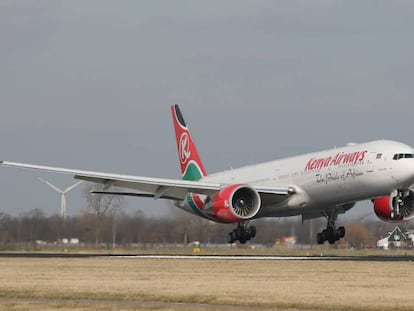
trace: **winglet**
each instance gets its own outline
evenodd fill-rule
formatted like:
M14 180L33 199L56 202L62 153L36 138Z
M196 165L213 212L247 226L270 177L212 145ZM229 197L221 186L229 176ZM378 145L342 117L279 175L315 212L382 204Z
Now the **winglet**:
M182 179L187 180L196 181L207 175L193 140L178 105L175 105L171 107L175 131L178 153L181 169Z

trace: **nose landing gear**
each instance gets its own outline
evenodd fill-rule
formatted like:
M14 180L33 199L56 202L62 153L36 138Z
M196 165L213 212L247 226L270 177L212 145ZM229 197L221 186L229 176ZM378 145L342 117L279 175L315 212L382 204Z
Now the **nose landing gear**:
M396 191L394 195L392 193L391 198L392 196L392 202L391 219L396 220L402 220L404 217L404 209L406 209L405 202L406 199L410 197L411 194L410 191Z

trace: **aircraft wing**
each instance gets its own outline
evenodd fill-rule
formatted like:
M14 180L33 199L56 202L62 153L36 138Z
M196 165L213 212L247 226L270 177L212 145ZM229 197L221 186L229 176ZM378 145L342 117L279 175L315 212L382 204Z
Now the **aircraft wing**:
M223 184L199 181L190 181L174 179L154 178L138 176L115 174L55 167L29 164L5 161L0 161L1 166L35 170L72 175L77 179L106 185L108 189L113 186L115 187L126 188L152 194L154 198L166 198L170 199L183 200L189 192L207 195L211 197L227 185ZM273 196L288 195L289 188L280 188L256 187L260 195L275 195ZM138 194L135 196L144 196L146 195Z

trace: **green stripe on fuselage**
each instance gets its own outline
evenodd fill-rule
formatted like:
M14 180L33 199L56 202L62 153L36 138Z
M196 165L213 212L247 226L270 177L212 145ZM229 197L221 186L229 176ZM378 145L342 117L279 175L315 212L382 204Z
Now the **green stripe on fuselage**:
M197 206L192 197L192 193L187 193L187 194L186 198L189 205L192 209L196 215L201 216L199 217L207 218L201 211Z
M203 176L201 171L199 167L194 162L190 162L188 165L182 178L183 180L194 181L200 180ZM202 213L202 212L198 206L197 208L197 205L192 196L192 193L187 193L187 194L186 198L189 205L195 214L201 217L209 219Z

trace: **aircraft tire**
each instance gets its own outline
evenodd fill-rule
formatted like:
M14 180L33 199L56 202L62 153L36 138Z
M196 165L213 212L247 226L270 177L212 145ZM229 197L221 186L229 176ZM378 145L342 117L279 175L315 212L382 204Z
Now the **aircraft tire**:
M325 242L325 238L323 233L318 233L317 236L317 243L319 244L323 244Z
M345 236L345 232L346 234L345 228L342 226L338 228L338 235L339 239L342 238L346 237Z
M234 232L230 232L228 235L228 242L229 244L233 244L235 241Z
M250 238L254 238L256 235L256 228L255 226L251 226L249 229L249 234Z

